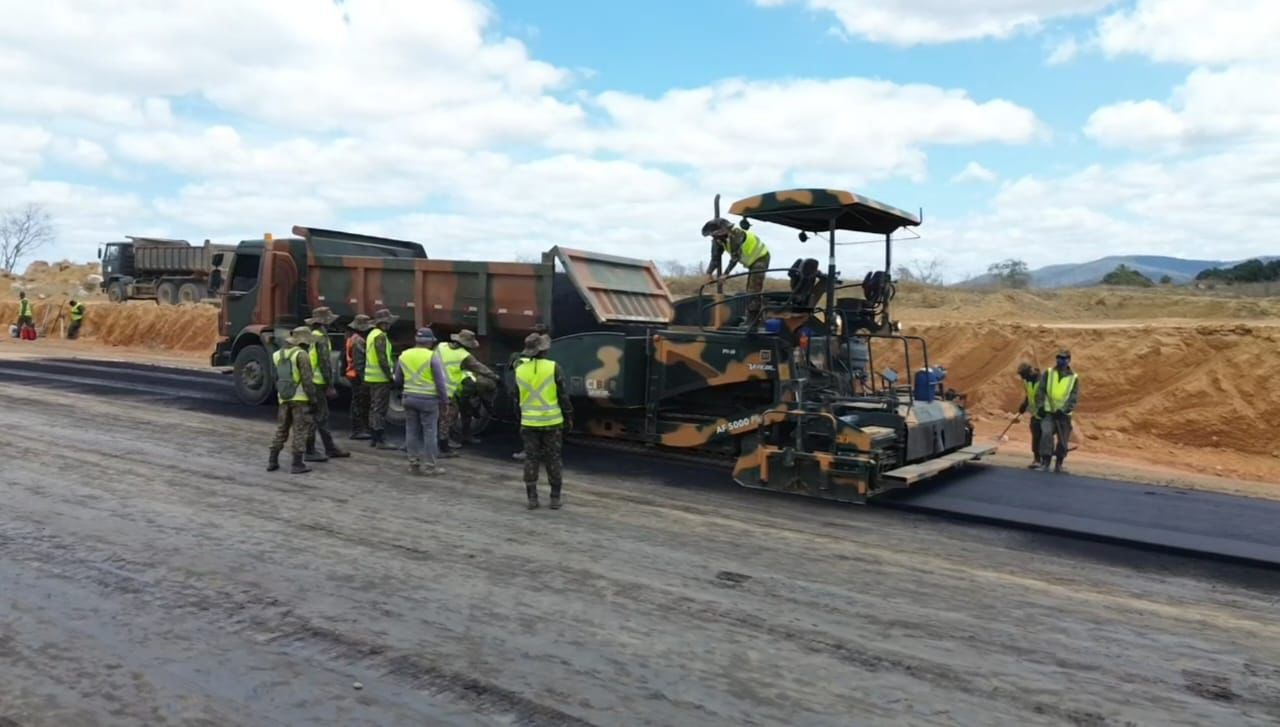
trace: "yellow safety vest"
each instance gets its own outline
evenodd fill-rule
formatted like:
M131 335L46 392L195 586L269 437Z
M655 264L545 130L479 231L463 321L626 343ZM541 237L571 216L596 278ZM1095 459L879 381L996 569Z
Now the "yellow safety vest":
M1039 378L1033 381L1024 381L1024 385L1026 392L1026 398L1028 409L1034 412L1036 408L1036 398L1040 382Z
M392 350L389 338L384 331L376 327L370 330L366 340L366 359L364 377L366 383L389 383L389 380L377 362L375 352L380 345L385 352L388 364L392 364Z
M465 376L465 372L462 368L462 363L471 353L465 348L460 346L456 347L452 344L442 344L439 348L446 374L448 394L451 398L456 395Z
M403 352L399 358L398 363L404 371L404 393L433 398L438 396L432 364L436 351L423 347L414 347Z
M1046 404L1047 411L1051 413L1060 411L1066 403L1076 384L1077 375L1073 373L1062 378L1056 369L1050 369L1047 375Z
M30 300L25 298L20 300L20 304L19 317L32 317L32 312Z
M83 319L85 307L83 303L78 303L70 308L70 319L73 321L78 321Z
M739 259L742 265L749 268L756 262L768 254L768 249L756 234L750 231L744 231L745 237L740 249L739 255Z
M278 402L283 403L289 402L308 403L309 398L304 387L301 383L301 373L297 363L297 358L301 351L297 346L276 351L272 356L276 371Z
M521 426L539 428L563 425L563 415L558 403L558 392L555 380L556 365L554 361L534 358L523 363L516 368L515 375L519 390L519 404L521 412Z
M312 336L313 342L310 348L309 356L313 371L313 383L327 387L329 374L328 338L324 332L312 329Z

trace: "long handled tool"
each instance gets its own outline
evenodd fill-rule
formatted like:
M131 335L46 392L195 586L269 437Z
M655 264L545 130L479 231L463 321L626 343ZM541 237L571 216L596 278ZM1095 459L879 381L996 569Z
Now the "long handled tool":
M1003 442L1008 440L1007 434L1011 427L1020 420L1022 414L1018 414L1013 417L1009 423L997 438L998 441Z

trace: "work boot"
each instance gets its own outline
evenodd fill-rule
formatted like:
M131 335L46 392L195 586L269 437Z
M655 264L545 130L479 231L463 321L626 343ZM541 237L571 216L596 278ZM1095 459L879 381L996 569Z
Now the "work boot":
M320 436L324 446L326 456L329 458L345 458L350 457L350 452L343 450L337 446L331 434L327 431L322 431Z
M303 463L303 458L305 456L301 453L294 453L292 456L292 461L290 471L291 474L298 474L313 471Z
M1041 460L1037 457L1027 468L1031 470L1036 470L1040 469L1041 465Z
M390 444L385 441L385 430L374 430L371 445L377 449L384 450L392 450L397 449L395 445Z
M267 466L267 471L275 471L279 469L279 458L280 450L270 450L269 455L269 460Z
M423 468L422 476L431 477L439 476L446 473L445 469L437 465L428 465Z
M526 484L526 491L528 500L527 509L532 510L539 508L538 494L536 484Z
M305 452L303 456L305 461L310 462L324 462L328 461L328 457L316 451L312 445Z
M446 440L440 440L438 444L439 457L444 458L455 458L460 456L456 448L456 445L453 445Z
M378 445L381 438L381 432L378 430L371 430L369 438L370 443L370 447L377 448Z
M409 471L410 475L416 476L420 476L422 472L421 464L415 461L411 461L409 464Z
M1054 473L1064 473L1063 462L1063 457L1058 457L1054 465ZM1046 461L1046 470L1048 465Z
M561 496L557 494L552 494L550 501L550 509L557 510L561 508Z

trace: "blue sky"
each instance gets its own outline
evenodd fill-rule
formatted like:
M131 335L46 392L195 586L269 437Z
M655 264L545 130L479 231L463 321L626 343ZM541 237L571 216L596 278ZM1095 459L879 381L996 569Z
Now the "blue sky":
M1023 257L1034 266L1125 252L1233 259L1275 252L1273 198L1280 193L1280 94L1257 94L1258 88L1280 88L1280 3L1258 0L717 0L645 3L368 0L229 0L223 2L136 0L117 9L71 0L31 4L0 0L12 20L0 32L11 70L0 79L0 207L40 202L54 215L59 237L40 257L92 259L97 242L136 233L229 241L301 224L338 227L423 240L434 257L497 259L532 256L556 244L690 263L705 253L698 230L717 191L728 200L790 185L848 188L927 215L920 239L903 245L899 259L938 262L954 281L1007 256ZM779 260L812 253L782 230L761 229ZM88 46L118 49L110 56L73 52Z

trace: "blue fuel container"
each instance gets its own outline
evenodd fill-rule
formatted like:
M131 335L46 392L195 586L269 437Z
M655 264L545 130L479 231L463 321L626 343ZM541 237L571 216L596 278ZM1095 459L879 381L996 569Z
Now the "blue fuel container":
M937 367L923 368L917 371L914 378L913 395L914 400L927 403L935 400L938 386L945 378L946 374L944 367L938 366Z

